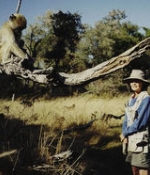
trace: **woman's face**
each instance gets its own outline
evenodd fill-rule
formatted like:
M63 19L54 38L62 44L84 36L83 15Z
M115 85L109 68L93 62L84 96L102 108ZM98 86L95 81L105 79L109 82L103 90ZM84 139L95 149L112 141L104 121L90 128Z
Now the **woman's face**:
M135 79L131 80L129 84L130 84L131 90L137 93L140 93L142 90L143 86L143 82L139 80Z

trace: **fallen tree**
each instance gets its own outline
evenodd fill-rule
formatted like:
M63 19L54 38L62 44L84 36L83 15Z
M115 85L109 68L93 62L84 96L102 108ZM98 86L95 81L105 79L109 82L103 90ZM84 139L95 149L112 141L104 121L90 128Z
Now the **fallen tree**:
M45 84L49 84L50 82L61 83L65 85L73 86L80 85L90 82L103 76L111 73L124 67L130 63L133 60L141 57L142 54L147 51L150 47L150 37L149 37L139 43L118 56L112 58L94 67L78 73L74 73L70 74L61 72L58 72L51 67L47 69L39 69L30 70L23 68L22 63L22 61L17 61L19 60L18 58L8 62L2 65L1 63L0 68L0 72L1 74L14 75L14 76L33 81L34 82Z

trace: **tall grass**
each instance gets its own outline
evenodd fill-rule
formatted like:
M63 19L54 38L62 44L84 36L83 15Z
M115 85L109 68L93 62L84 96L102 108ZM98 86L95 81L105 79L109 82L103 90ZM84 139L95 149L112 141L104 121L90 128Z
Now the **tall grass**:
M31 106L26 105L26 103L22 103L18 100L14 101L15 102L7 101L1 101L0 104L1 113L8 114L13 117L19 119L24 120L31 124L41 124L51 126L54 124L59 126L60 122L62 126L62 128L67 126L70 123L76 122L78 124L82 122L85 122L91 119L91 115L94 114L98 117L103 113L112 114L117 116L121 115L124 111L124 107L128 97L126 96L122 96L111 98L112 99L107 98L103 98L103 99L99 97L90 95L86 96L72 97L62 98L58 98L45 101L46 100L40 100L34 101L33 105Z
M121 127L122 120L117 120L111 119L108 121L102 120L103 113L118 116L124 113L124 106L128 97L123 95L118 97L108 98L101 98L97 96L89 95L73 97L52 99L47 101L40 99L33 101L20 101L19 99L12 101L1 101L0 106L1 113L7 118L1 125L5 125L2 130L7 138L1 137L1 140L4 139L3 144L1 147L1 152L5 150L6 151L15 148L21 150L20 159L17 163L18 166L26 165L27 166L31 166L35 162L39 164L46 163L49 167L51 174L64 174L68 172L74 174L82 174L88 168L88 164L83 157L84 149L91 147L96 147L99 149L110 149L121 145L118 138L121 131ZM74 151L72 160L67 160L56 165L55 165L51 158L54 155L70 149ZM86 124L93 119L97 119L87 128L81 128ZM64 133L68 129L70 129L68 133ZM15 123L9 122L13 120ZM73 128L80 128L76 130ZM84 163L87 164L83 166Z

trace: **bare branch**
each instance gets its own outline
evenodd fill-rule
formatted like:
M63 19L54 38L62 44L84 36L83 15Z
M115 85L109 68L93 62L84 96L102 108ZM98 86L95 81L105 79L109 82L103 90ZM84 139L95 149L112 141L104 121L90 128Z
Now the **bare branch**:
M0 153L0 158L12 155L13 154L17 153L17 152L16 148L15 150L5 151L7 152Z
M22 1L23 0L18 0L17 8L16 9L16 13L19 13Z
M25 69L21 66L21 62L10 62L6 64L2 65L0 65L0 73L4 73L8 75L15 75L16 77L20 77L24 79L28 79L38 83L49 84L50 82L61 83L65 85L73 86L80 85L90 82L103 76L111 73L124 67L129 64L132 60L139 58L145 52L150 48L150 37L149 37L133 47L118 56L112 58L92 68L78 73L70 74L65 73L61 72L57 72L51 67L45 70L41 69L42 70L36 70L32 71Z
M104 75L109 74L124 67L130 63L133 60L140 57L146 50L150 48L150 37L142 41L138 44L126 51L120 55L116 57L111 58L111 59L100 64L94 67L95 68L88 69L84 71L79 73L73 74L60 73L61 78L65 81L63 83L67 85L77 85L85 83L99 78Z

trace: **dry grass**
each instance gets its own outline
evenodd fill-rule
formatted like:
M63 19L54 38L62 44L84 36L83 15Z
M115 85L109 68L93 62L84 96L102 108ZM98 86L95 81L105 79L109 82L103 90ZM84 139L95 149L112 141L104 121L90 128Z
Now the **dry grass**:
M122 124L122 120L118 120L111 118L106 119L108 120L101 120L101 118L104 113L113 115L118 116L124 113L124 107L128 97L126 96L115 97L110 99L102 99L98 97L90 96L84 96L65 98L61 98L53 99L48 101L38 100L33 103L33 104L28 106L26 101L23 103L17 100L13 102L9 101L4 101L0 103L1 113L12 118L18 119L29 125L39 125L43 126L45 125L51 128L51 134L46 137L54 136L56 130L63 131L64 129L73 127L88 123L93 117L97 119L92 126L92 131L99 134L100 132L103 137L109 134L105 131L110 126L118 126ZM88 140L88 144L92 145L97 143L99 141L99 137L95 134Z
M117 116L121 115L124 111L124 107L128 97L123 96L111 98L112 99L102 99L99 97L95 97L91 95L87 96L83 96L66 98L60 98L54 99L47 101L39 100L34 102L31 106L27 106L27 105L18 101L18 100L13 102L9 101L1 101L0 104L1 113L8 114L9 112L9 115L19 119L28 121L31 124L46 124L50 126L52 126L55 122L57 118L58 122L60 120L65 120L66 125L67 124L75 122L78 124L84 121L87 121L91 119L91 115L94 114L98 117L100 117L102 113L112 114Z
M5 147L4 151L11 149L11 145L13 145L13 149L16 148L24 151L24 154L20 156L26 162L31 165L35 160L33 159L39 159L47 163L48 165L53 166L54 171L61 175L67 173L69 168L72 174L82 174L83 171L86 171L87 166L89 169L89 161L91 164L91 160L87 157L80 161L84 149L94 148L93 152L98 149L99 150L105 150L117 148L120 144L119 139L119 135L121 128L122 120L116 120L113 118L108 118L108 121L102 119L103 114L110 114L115 116L119 116L124 113L124 107L128 97L124 96L116 97L109 99L103 99L90 95L84 96L52 99L48 101L41 100L33 101L35 102L25 100L22 102L18 100L14 101L1 101L0 106L1 114L7 117L7 120L1 123L1 127L4 124L3 130L7 138L1 136L1 140L4 139L4 143L3 148ZM56 166L55 166L51 160L51 156L58 154L69 149L73 150L75 152L74 159L70 163L64 162ZM79 127L83 126L93 119L95 119L91 126L86 129L82 129ZM68 134L64 134L64 130L68 128L75 128L73 127L79 128L76 130L72 129ZM4 146L9 142L9 147ZM89 154L86 150L86 157ZM15 148L14 145L20 143ZM13 123L9 122L13 119ZM99 166L99 168L105 168L100 166ZM20 129L17 129L19 125ZM37 155L35 155L35 149ZM95 156L92 161L96 158Z

